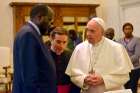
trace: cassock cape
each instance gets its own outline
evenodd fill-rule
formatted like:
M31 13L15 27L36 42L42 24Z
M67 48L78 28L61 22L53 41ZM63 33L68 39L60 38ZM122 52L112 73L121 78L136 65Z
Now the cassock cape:
M122 89L123 85L129 80L129 73L133 67L133 66L129 57L125 49L122 45L115 42L104 37L102 38L103 42L104 43L100 43L102 47L101 48L100 53L97 60L96 59L96 63L94 67L95 73L97 73L101 75L104 81L104 84L96 87L93 87L92 93L99 93L96 91L100 90L98 91L102 90L102 92L110 90L115 90ZM89 50L91 45L88 41L86 41L76 46L76 47L70 59L70 61L67 68L65 73L71 77L72 82L76 84L78 86L82 88L83 88L84 83L84 79L88 74L89 72L89 68L91 63L90 62L91 57L90 52L92 50ZM90 93L89 91L88 93Z

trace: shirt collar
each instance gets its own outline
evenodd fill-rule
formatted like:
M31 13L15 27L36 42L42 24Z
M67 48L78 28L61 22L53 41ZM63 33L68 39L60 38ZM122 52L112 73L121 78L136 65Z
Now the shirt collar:
M32 25L36 30L39 35L41 35L40 31L36 24L35 24L30 20L27 22Z

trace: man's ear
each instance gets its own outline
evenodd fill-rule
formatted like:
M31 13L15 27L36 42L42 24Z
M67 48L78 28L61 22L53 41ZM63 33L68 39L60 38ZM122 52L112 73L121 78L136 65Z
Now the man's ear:
M55 37L50 36L50 41L52 42L54 38Z
M50 41L52 41L53 40L50 36Z

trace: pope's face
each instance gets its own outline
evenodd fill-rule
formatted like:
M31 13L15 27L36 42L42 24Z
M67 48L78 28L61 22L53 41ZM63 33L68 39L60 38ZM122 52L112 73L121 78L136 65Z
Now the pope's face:
M89 43L93 44L97 44L96 43L100 42L100 41L102 38L103 34L103 30L101 26L95 22L91 22L89 21L86 27L86 37Z

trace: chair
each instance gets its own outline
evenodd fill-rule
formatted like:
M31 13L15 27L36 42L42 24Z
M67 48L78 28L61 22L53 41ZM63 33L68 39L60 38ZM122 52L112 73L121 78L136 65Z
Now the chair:
M0 85L4 85L5 87L5 93L7 93L11 91L11 74L9 72L10 67L11 68L10 64L11 60L11 57L10 48L6 47L0 47Z

